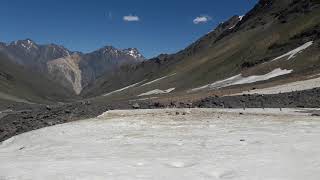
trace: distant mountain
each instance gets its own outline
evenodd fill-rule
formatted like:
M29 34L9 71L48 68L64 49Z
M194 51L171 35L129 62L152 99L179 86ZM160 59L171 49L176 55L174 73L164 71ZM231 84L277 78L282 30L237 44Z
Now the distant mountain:
M100 96L104 99L130 99L153 98L169 100L180 98L185 99L193 99L215 94L224 95L246 91L260 87L267 87L278 84L282 84L319 76L320 70L320 1L316 0L260 0L255 7L243 16L233 16L228 20L220 24L214 29L186 48L174 54L164 54L139 64L122 67L117 73L107 73L98 78L92 86L88 86L82 91L82 95L86 97Z
M12 60L20 65L30 68L33 70L43 72L47 71L46 70L46 65L49 61L63 57L70 56L70 51L65 48L64 47L53 44L47 45L38 45L33 41L29 39L25 39L27 40L21 40L15 41L9 44L3 44L5 43L0 44L0 52L4 53L5 54L12 59Z
M140 54L138 50L133 48L120 50L110 46L107 46L91 53L84 54L82 53L70 51L62 46L53 44L45 45L39 45L29 39L24 40L20 40L10 43L11 44L0 43L0 52L8 56L10 60L28 69L33 72L44 73L51 79L67 88L74 90L77 95L81 92L82 88L93 82L96 78L105 73L113 71L125 64L134 64L145 60L145 58Z
M28 103L47 103L66 102L75 100L77 98L71 90L65 88L58 83L52 81L49 77L42 73L33 72L24 67L13 62L9 57L4 54L0 52L0 100L2 103L8 101Z

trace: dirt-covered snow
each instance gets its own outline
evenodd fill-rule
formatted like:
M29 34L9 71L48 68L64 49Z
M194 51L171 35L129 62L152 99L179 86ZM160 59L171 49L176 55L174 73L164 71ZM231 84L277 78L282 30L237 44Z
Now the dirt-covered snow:
M166 90L163 90L157 89L149 91L145 93L143 93L137 96L140 96L138 97L143 96L155 95L162 94L167 94L175 90L175 88L170 88Z
M96 118L45 128L16 136L0 144L0 179L38 180L89 179L160 179L207 179L214 180L226 179L249 180L299 180L303 179L316 180L320 179L320 119L306 114L301 114L292 109L284 109L280 113L279 109L250 109L244 110L212 109L165 109L161 110L111 111Z

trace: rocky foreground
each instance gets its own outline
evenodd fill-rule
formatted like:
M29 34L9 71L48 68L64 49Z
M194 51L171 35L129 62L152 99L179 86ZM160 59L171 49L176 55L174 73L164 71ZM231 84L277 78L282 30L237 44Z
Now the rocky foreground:
M136 102L132 101L118 102L107 102L85 101L67 104L49 105L35 105L15 104L11 105L5 104L0 105L1 110L0 117L0 142L18 134L45 127L65 123L77 120L92 118L96 117L106 111L117 109L144 109L179 108L193 108L197 107L204 108L243 108L241 109L250 108L302 108L320 108L320 88L316 88L311 90L293 92L289 93L262 95L242 95L240 96L210 97L194 102L170 102L162 103L154 101L155 102L146 102L140 101ZM312 115L317 116L320 114L318 111L314 111Z

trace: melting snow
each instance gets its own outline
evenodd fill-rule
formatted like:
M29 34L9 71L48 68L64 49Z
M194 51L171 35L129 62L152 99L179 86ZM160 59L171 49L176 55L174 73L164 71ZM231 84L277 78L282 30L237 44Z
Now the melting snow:
M289 74L294 70L289 70L277 68L271 72L264 75L257 75L246 77L244 77L240 74L224 80L218 81L214 83L197 88L191 90L190 92L196 91L208 88L213 89L217 89L234 85L248 84L261 81L265 81L273 78L276 77L287 74Z
M313 117L299 114L291 110L283 109L282 113L277 109L250 109L246 111L238 110L202 109L173 109L168 110L109 111L98 118L59 125L38 130L19 135L0 144L0 179L39 180L67 180L76 179L80 180L89 179L99 180L112 179L139 179L143 180L184 179L197 179L220 180L228 179L243 180L320 180L320 124L319 117ZM184 113L187 115L176 115L176 112ZM239 111L244 114L239 116Z
M117 90L111 92L103 95L104 96L108 96L113 94L116 93L123 91L130 88L134 87L139 84L145 81L146 80L139 82L128 86Z
M287 60L289 60L296 57L296 55L300 53L304 50L311 46L313 43L313 41L309 41L311 42L308 42L301 46L287 53L272 60L271 62L274 61L281 59L285 57L289 56Z
M141 87L152 84L153 83L157 82L163 79L165 79L172 76L176 75L176 73L173 74L169 75L168 75L154 80L149 82L142 85L141 86Z
M166 90L161 90L157 89L144 93L143 93L137 96L145 96L157 94L166 94L171 92L175 90L175 88L171 88Z
M290 92L297 91L310 90L308 89L319 88L320 86L320 78L314 78L307 80L294 82L276 86L267 88L252 90L248 92L248 91L237 94L233 94L235 95L250 94L274 94Z

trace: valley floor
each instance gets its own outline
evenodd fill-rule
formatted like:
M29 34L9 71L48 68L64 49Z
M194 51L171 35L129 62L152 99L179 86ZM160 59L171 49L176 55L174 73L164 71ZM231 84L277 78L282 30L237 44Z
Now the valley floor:
M187 100L179 101L173 101L172 99L162 100L158 99L141 101L133 101L129 99L121 100L117 100L93 99L64 104L62 103L50 105L46 105L17 103L11 103L7 101L0 101L0 142L19 134L30 131L54 125L85 119L94 118L106 111L117 109L133 109L133 107L137 102L140 109L182 108L226 108L230 109L235 108L314 108L320 108L320 88L315 88L315 89L277 94L267 94L263 95L259 94L253 94L234 96L213 96L198 100L192 101ZM320 111L314 111L313 115L320 115Z
M312 116L304 109L245 109L156 109L154 110L123 110L109 111L95 118L53 126L15 136L5 141L0 144L0 179L101 179L221 179L254 180L258 179L273 180L277 179L286 180L299 180L303 179L316 180L320 179L320 146L319 142L320 134L320 117Z

